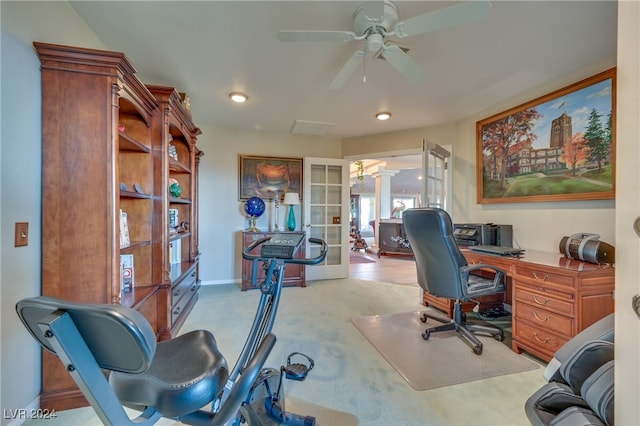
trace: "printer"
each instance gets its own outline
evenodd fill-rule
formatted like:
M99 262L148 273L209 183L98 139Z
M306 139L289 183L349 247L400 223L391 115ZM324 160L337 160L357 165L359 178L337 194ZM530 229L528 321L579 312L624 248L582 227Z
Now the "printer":
M467 224L454 224L454 229L453 234L456 241L459 246L493 245L505 247L513 247L513 238L512 225L501 225L490 223L485 224L475 223Z

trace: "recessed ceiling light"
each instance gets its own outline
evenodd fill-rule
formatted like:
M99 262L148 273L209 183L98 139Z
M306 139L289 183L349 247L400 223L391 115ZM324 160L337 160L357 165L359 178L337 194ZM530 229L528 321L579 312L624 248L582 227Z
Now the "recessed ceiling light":
M381 112L377 114L376 113L376 118L381 121L387 120L391 117L391 113L387 112Z
M229 96L231 99L233 101L237 103L242 103L246 102L248 98L247 95L244 94L239 92L233 92L229 94Z

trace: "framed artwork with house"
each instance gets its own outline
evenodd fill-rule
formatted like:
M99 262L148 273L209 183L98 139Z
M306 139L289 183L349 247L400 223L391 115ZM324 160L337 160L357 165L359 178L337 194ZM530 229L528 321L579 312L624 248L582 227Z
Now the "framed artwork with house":
M615 199L615 140L616 72L615 68L601 73L476 123L477 203L482 204L499 203L589 200Z

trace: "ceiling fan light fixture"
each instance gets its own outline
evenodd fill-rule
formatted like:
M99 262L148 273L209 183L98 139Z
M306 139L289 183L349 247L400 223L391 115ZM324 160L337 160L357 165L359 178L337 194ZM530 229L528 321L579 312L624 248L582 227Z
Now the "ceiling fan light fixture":
M247 95L243 93L239 92L233 92L229 94L230 99L234 102L239 103L243 103L247 101L248 99Z
M375 116L377 120L384 121L390 119L391 115L391 113L387 112L380 112L375 115Z

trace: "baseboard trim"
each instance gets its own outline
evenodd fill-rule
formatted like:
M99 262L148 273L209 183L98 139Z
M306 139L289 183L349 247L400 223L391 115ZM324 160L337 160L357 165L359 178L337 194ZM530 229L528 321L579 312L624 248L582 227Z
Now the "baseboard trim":
M241 280L239 279L236 279L232 280L210 280L204 281L206 280L201 280L201 285L204 286L222 285L231 284L241 284Z

